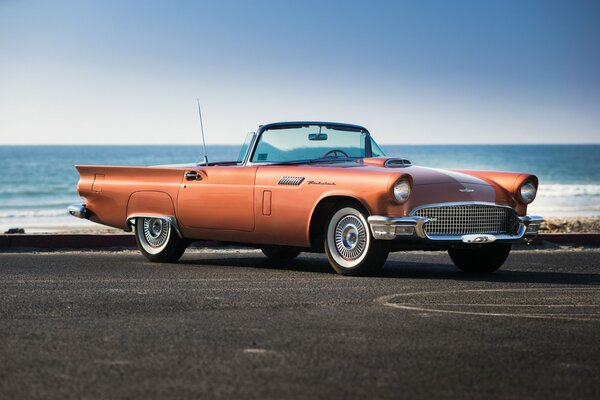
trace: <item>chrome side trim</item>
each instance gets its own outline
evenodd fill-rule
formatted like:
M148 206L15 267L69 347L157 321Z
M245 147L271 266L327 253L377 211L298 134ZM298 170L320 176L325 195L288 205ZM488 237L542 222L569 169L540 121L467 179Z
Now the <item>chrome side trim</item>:
M304 177L283 176L279 181L278 184L281 185L299 186L305 179Z
M175 216L154 215L152 214L133 214L127 217L127 222L130 232L135 224L135 219L139 217L150 218L157 218L165 220L171 225L180 238L184 238L182 234Z
M75 217L83 219L87 219L88 215L88 212L86 207L85 204L73 204L68 207L68 210L69 214Z

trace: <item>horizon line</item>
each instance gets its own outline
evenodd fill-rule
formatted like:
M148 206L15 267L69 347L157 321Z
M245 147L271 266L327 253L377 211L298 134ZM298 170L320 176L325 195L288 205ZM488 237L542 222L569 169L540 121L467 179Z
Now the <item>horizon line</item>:
M518 145L526 146L545 145L600 145L600 142L552 142L538 143L534 142L522 143L450 143L439 142L437 143L379 143L380 146L496 146L509 145L513 146ZM132 143L40 143L36 144L26 143L0 143L0 147L21 146L81 146L163 146L175 147L188 146L197 146L202 147L202 143L181 143L177 144L167 143L152 143L148 144ZM240 144L226 143L207 143L206 146L241 146Z

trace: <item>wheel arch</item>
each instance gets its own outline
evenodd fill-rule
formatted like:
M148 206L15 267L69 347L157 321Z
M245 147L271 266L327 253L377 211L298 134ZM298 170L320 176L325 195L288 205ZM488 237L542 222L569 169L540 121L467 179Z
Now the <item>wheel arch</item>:
M331 213L338 205L346 203L351 204L369 214L369 209L363 201L355 197L344 195L332 195L321 198L311 213L311 215L308 232L309 241L311 248L322 253L324 251L323 244L323 233L327 223L327 219Z
M128 200L126 216L126 224L129 232L135 224L135 219L139 217L151 217L164 219L169 223L180 238L183 238L183 236L176 218L174 204L172 198L167 193L159 191L138 191L131 194Z

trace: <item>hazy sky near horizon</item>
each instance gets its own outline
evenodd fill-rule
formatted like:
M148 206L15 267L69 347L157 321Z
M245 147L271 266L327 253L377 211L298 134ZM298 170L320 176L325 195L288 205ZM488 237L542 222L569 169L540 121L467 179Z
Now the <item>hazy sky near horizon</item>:
M365 124L380 143L600 143L600 1L507 0L503 1L269 1L54 1L0 0L0 144L199 144L200 136L195 97L201 100L208 144L238 143L261 123L286 120L325 120Z

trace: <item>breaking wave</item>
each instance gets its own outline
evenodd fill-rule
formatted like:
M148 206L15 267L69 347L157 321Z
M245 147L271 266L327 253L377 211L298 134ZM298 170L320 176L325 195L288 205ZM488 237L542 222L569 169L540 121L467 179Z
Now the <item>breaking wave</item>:
M543 197L562 197L560 198L571 197L596 196L600 196L600 184L545 184L541 183L538 192L538 198Z
M55 217L68 215L67 209L40 209L38 210L12 210L0 211L0 219L21 218L28 218L51 217Z

